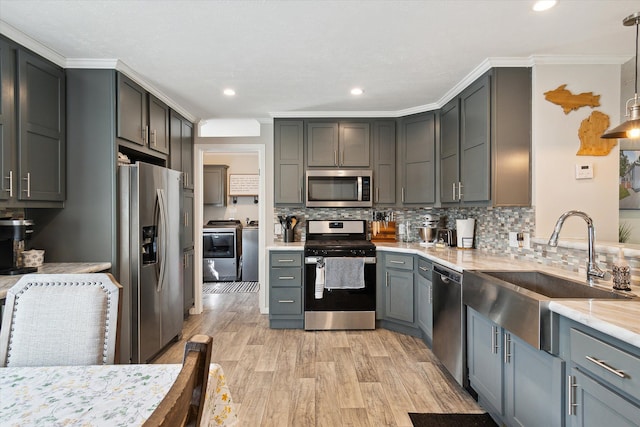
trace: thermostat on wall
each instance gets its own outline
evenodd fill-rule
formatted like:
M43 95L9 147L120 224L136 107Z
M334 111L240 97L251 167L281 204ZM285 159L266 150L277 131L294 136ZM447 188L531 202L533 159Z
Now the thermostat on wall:
M576 179L592 179L593 177L593 164L591 163L586 163L584 164L576 164L575 175L576 173Z

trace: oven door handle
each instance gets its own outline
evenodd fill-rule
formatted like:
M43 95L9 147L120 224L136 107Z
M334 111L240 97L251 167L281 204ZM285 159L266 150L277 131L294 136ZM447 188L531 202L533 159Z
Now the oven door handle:
M317 264L318 262L323 260L323 257L320 257L309 256L305 257L305 264L311 265L312 264ZM364 257L364 260L365 264L376 264L377 262L376 257Z

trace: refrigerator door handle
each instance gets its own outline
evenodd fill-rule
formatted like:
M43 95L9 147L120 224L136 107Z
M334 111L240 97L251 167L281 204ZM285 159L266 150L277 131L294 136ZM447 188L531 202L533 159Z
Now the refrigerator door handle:
M167 246L167 213L166 211L167 207L164 195L164 189L157 189L157 202L159 206L159 227L161 235L159 239L159 274L158 283L156 287L157 292L161 292L163 288L165 280L165 266Z

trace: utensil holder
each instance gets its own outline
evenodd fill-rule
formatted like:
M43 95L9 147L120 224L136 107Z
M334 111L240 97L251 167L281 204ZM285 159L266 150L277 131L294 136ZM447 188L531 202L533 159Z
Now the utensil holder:
M293 242L295 241L295 237L294 230L292 229L285 229L284 232L284 237L283 235L284 242Z

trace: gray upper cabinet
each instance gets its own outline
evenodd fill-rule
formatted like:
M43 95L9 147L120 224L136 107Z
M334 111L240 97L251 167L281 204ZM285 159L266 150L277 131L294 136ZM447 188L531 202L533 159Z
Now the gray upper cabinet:
M170 111L169 133L170 155L170 160L169 165L171 169L177 170L183 172L183 188L193 190L193 124L183 117L174 111Z
M445 105L441 110L440 115L440 195L441 203L458 203L457 195L459 190L458 186L460 182L460 167L459 144L460 140L459 123L459 98L456 97Z
M399 147L400 159L398 165L401 178L400 189L402 204L435 204L435 154L436 140L435 125L436 115L433 111L403 118L400 122L400 142Z
M222 206L227 206L227 176L228 166L224 165L205 165L203 169L203 203L207 205Z
M148 104L149 108L148 112L149 116L149 144L150 148L157 151L165 154L169 154L169 107L153 95L149 94L148 99Z
M527 68L496 68L489 71L442 108L440 115L440 200L443 205L459 204L482 206L529 206L531 199L531 172L530 163L531 141L531 71Z
M276 205L281 205L300 206L304 204L303 192L304 186L304 125L302 120L274 120L274 201Z
M460 128L460 174L461 186L458 197L466 202L475 202L488 201L490 197L489 170L490 164L489 156L490 152L490 76L485 76L468 87L460 96L460 109L461 113Z
M370 167L370 124L362 122L308 122L307 127L307 167L339 167L343 168L358 167Z
M38 207L59 206L65 199L66 189L65 74L63 69L15 44L1 38L0 51L2 92L0 103L1 112L0 117L2 159L0 163L2 183L2 194L0 198L6 207Z
M374 203L379 204L386 204L393 205L396 201L396 128L395 121L375 121L373 125L373 146L374 162L373 167L374 199Z
M118 99L117 114L117 134L118 138L163 154L169 154L169 107L125 75L118 73L118 88L117 95Z
M122 74L118 73L117 77L118 81L118 87L117 94L118 98L117 109L117 136L120 138L142 146L146 146L148 129L147 124L147 111L146 92L141 86Z
M15 182L17 175L15 168L15 154L16 143L14 134L15 130L14 114L15 74L15 62L13 59L12 50L4 40L0 38L0 153L2 156L0 160L0 200L5 201L13 198L16 191Z

